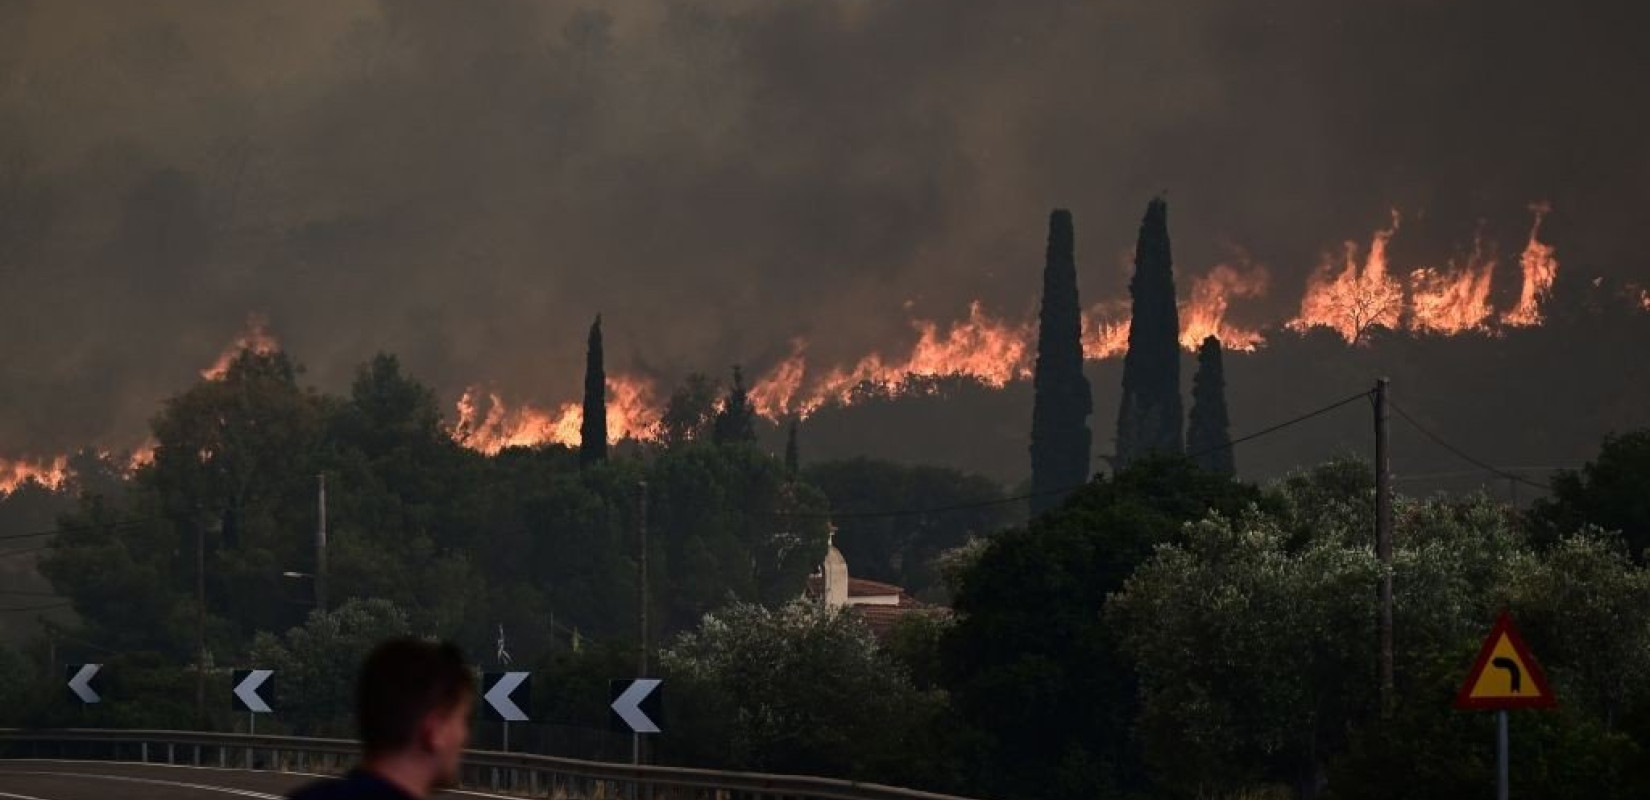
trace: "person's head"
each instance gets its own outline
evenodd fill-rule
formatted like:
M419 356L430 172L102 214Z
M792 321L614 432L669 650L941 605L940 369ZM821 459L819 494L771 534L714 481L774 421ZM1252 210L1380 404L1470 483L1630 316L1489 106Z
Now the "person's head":
M470 713L475 689L473 675L456 646L409 639L396 639L379 644L369 655L360 671L357 689L357 720L365 757L369 762L395 758L428 765L432 783L442 785L456 782L461 754L468 742Z

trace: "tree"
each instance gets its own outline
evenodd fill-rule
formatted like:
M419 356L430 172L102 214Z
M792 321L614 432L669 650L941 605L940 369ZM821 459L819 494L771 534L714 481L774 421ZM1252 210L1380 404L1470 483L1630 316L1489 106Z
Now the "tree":
M691 442L707 440L711 435L712 427L717 417L717 400L718 386L714 380L700 373L690 373L672 393L661 416L659 424L659 438L667 448L675 448Z
M732 369L732 384L728 393L716 415L713 428L713 439L718 444L752 443L756 442L755 423L755 412L749 401L746 388L743 381L741 368L736 365Z
M704 616L697 629L680 634L659 656L665 679L676 687L668 713L678 742L688 742L690 763L769 772L831 775L862 779L896 775L910 733L930 707L911 685L902 668L879 648L865 624L849 609L829 609L798 599L774 609L739 602Z
M1204 340L1198 354L1198 365L1193 382L1193 404L1189 417L1187 448L1193 461L1204 469L1228 475L1235 474L1235 453L1231 445L1223 369L1222 349L1218 338L1211 335Z
M1032 477L1031 511L1035 515L1057 506L1070 490L1083 484L1093 471L1090 462L1091 434L1086 421L1093 408L1089 382L1083 373L1082 324L1076 275L1073 222L1069 211L1061 209L1051 212L1044 270L1037 357L1034 378L1034 396L1030 446Z
M581 425L580 464L586 467L607 458L606 390L600 315L598 315L590 328L587 346L587 360L584 384L583 417Z
M794 418L790 421L787 431L787 437L785 453L785 464L787 473L793 476L799 475L800 469L800 458L798 442L798 435L799 421Z
M1122 468L1148 453L1177 454L1182 453L1182 403L1180 395L1179 327L1166 206L1162 197L1151 200L1140 227L1135 257L1135 270L1130 286L1132 305L1128 350L1125 359L1116 440L1116 466Z
M1107 598L1158 546L1182 540L1184 525L1214 510L1233 516L1262 498L1256 489L1198 469L1183 459L1146 459L1110 478L1098 477L1060 507L1022 527L992 535L981 552L958 560L965 564L953 604L958 618L941 646L944 681L963 720L987 740L976 758L975 792L1007 798L1109 797L1145 787L1145 773L1130 733L1138 701L1134 671L1101 613Z
M383 599L355 599L329 611L312 611L304 625L290 629L281 637L263 631L257 635L248 654L250 663L276 670L282 684L280 721L305 735L349 736L356 676L366 655L381 641L411 633L405 611Z
M1532 520L1545 541L1551 542L1588 524L1620 532L1632 557L1640 564L1650 563L1650 466L1650 428L1606 437L1596 459L1585 464L1580 471L1562 471L1551 480L1552 497L1536 503L1532 511Z

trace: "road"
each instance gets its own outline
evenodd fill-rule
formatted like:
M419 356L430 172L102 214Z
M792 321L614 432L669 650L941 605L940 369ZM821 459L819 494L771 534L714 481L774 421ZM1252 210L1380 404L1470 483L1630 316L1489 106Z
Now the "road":
M204 800L231 797L279 800L288 792L315 778L304 775L201 767L103 762L0 759L0 800L103 800L107 798L123 798L127 800ZM504 796L462 790L437 796L448 798L499 798Z

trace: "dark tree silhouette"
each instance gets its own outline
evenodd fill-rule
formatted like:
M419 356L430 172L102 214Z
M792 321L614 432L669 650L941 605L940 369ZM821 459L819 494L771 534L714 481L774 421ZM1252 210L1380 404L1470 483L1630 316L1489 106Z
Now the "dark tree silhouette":
M1192 400L1187 436L1187 449L1194 462L1205 470L1226 475L1235 475L1235 454L1230 441L1228 411L1225 396L1222 347L1217 337L1211 335L1203 341L1198 354L1198 367L1193 379Z
M1031 510L1034 515L1058 505L1068 490L1084 484L1091 473L1090 457L1091 433L1086 421L1093 408L1090 386L1084 374L1081 335L1081 319L1074 254L1074 231L1070 211L1055 210L1050 217L1039 328L1038 353L1034 378L1034 399L1030 449L1032 472Z
M1135 259L1135 271L1129 288L1133 299L1128 351L1125 358L1116 440L1116 469L1123 469L1136 459L1151 453L1176 454L1183 452L1182 433L1183 410L1179 389L1179 328L1165 200L1157 197L1150 202L1140 227Z
M740 367L736 365L732 368L733 382L721 408L716 415L712 432L714 442L718 444L751 443L756 442L755 423L755 412L749 402Z
M800 462L798 438L799 421L794 418L789 423L785 453L785 463L787 474L794 477L800 473Z
M589 331L581 429L580 466L587 466L604 460L607 455L607 434L604 361L601 328L601 318L599 313Z

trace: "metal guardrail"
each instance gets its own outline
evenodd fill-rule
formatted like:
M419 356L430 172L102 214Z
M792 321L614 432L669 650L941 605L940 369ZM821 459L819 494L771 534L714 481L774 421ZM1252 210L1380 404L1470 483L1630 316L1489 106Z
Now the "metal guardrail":
M466 751L460 787L560 800L614 800L621 798L664 800L967 800L958 797L872 784L824 778L610 763L520 753ZM0 729L0 758L60 758L182 764L318 774L340 774L355 764L359 751L352 740L184 731L150 730L54 729L44 730Z

